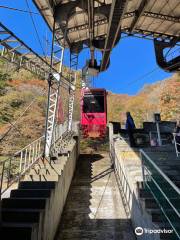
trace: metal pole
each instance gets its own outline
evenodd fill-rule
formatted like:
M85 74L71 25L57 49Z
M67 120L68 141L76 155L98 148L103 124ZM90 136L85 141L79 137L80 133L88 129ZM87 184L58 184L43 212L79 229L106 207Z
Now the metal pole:
M52 79L52 75L51 71L52 73L53 57L54 42L55 36L55 21L54 19L53 28L53 34L52 39L51 52L50 71L48 78L48 96L47 107L46 116L45 131L45 140L43 154L42 156L44 160L46 153L45 155L46 151L47 139L48 123L48 116L50 104L50 98Z
M162 146L162 142L160 133L159 122L156 122L157 131L158 137L158 145L161 146Z

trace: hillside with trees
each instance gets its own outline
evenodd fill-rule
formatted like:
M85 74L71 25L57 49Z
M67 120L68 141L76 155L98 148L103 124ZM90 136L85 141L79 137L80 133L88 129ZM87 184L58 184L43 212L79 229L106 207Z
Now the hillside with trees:
M173 76L167 79L149 85L145 85L137 95L133 96L124 96L120 94L109 94L108 101L109 104L108 113L109 120L116 120L120 119L121 123L125 121L125 112L129 110L132 114L138 127L141 127L143 121L153 121L153 112L157 112L161 113L162 120L169 120L176 121L180 120L180 74L174 74ZM112 108L114 102L118 103Z
M0 148L0 156L4 156L6 154L11 154L18 150L39 137L43 134L45 123L47 92L47 85L46 81L39 79L32 74L24 70L20 70L1 60L0 61L0 137L1 141ZM150 121L154 112L160 112L163 120L180 120L180 74L174 74L171 78L163 80L151 85L145 85L143 89L138 94L134 96L125 95L108 92L107 100L108 112L108 121L120 121L122 124L125 120L125 112L130 111L134 118L137 126L141 127L143 121ZM79 74L77 85L75 104L74 119L79 120L80 118L80 76ZM64 109L66 113L67 103L68 101L66 91L61 87L61 92Z

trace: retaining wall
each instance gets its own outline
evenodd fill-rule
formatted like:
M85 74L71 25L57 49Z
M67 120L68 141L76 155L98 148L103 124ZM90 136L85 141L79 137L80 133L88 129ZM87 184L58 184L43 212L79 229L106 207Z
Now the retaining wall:
M143 179L142 166L140 154L138 149L132 149L128 144L128 142L121 139L119 134L113 134L113 128L112 124L109 125L110 147L110 155L114 165L115 172L117 177L116 178L120 187L121 194L124 202L125 208L132 222L133 228L139 227L152 229L156 228L152 222L152 217L147 212L144 205L140 202L138 190L139 184L137 183L142 183ZM160 238L158 234L145 234L136 237L137 239L146 240L159 240Z

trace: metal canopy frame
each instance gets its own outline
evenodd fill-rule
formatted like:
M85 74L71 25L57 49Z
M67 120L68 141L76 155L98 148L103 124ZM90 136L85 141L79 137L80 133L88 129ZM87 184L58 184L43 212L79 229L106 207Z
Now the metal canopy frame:
M120 38L121 32L121 22L127 6L128 1L126 0L114 0L112 3L110 14L108 31L107 34L106 38L103 52L102 56L102 60L101 64L100 71L103 71L107 69L110 59L110 54L117 41L118 38Z
M41 57L37 54L22 41L13 33L1 23L0 24L0 47L1 51L0 56L13 63L17 65L17 68L24 68L29 71L37 75L42 79L46 79L48 75L49 67L46 61Z
M55 29L53 32L52 46L51 55L51 66L48 79L48 100L47 109L46 120L45 137L44 156L42 157L49 157L50 155L51 148L53 137L54 128L55 124L55 120L57 109L58 98L60 94L60 86L62 69L64 53L64 48L57 44L55 34ZM54 69L57 69L55 73Z
M78 62L78 54L76 53L72 53L71 51L70 58L70 80L72 84L69 88L69 96L68 113L68 132L72 131L73 112L74 108L75 91L76 89L77 74Z
M1 23L0 24L0 57L5 59L13 64L17 65L17 69L23 68L29 71L43 79L48 79L51 66L50 65L47 61L45 61L47 60L39 55L28 46L21 40L11 31L5 26ZM61 84L63 84L67 89L71 83L70 82L65 75L62 74ZM58 73L57 70L57 66L53 70L53 71ZM58 64L58 60L54 60L56 61L56 65Z
M111 51L119 40L122 33L126 34L128 36L135 36L147 39L157 39L163 44L164 41L169 42L173 39L179 37L180 21L180 4L179 0L163 0L159 1L149 0L133 0L129 1L125 0L94 0L94 10L90 6L88 9L88 2L91 3L91 1L86 1L80 0L76 1L66 0L59 0L53 1L53 6L51 0L33 0L40 12L52 30L52 20L51 16L58 8L56 25L59 25L61 31L63 32L63 21L66 21L67 34L66 38L67 46L71 49L72 45L80 49L85 45L89 47L90 38L92 38L92 27L94 24L94 40L102 43L94 45L97 49L100 44L102 53L102 59L100 69L102 71L108 68ZM91 22L87 19L91 19L94 14L94 23ZM63 9L70 12L63 14ZM116 8L119 4L118 10L116 13ZM58 10L61 15L59 18L58 14ZM82 14L83 10L86 16ZM99 18L96 17L99 13ZM74 9L78 8L78 10Z

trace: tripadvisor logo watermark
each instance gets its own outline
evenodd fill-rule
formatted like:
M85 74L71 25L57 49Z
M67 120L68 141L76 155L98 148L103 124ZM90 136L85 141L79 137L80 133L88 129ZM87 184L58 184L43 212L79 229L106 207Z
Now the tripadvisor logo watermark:
M135 230L135 234L138 236L140 236L144 234L158 234L162 233L167 234L172 234L173 232L173 230L171 229L164 229L166 228L162 229L153 229L138 227L136 227Z
M138 236L142 235L144 232L143 228L141 227L136 227L135 230L135 234Z

